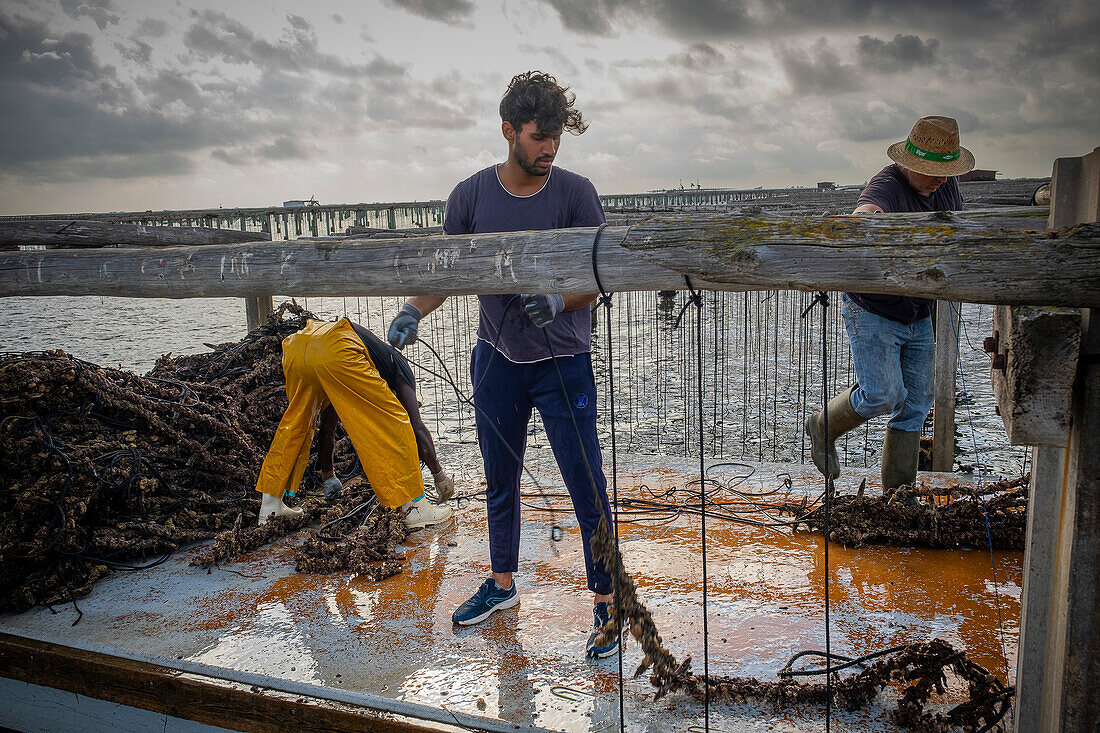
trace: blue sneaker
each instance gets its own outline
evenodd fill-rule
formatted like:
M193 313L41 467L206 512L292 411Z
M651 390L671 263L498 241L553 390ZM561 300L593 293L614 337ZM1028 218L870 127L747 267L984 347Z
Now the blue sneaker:
M600 602L595 605L593 610L594 618L593 630L589 636L586 645L586 658L606 658L616 653L619 648L621 634L616 634L599 646L596 645L596 640L607 625L612 623L606 602Z
M495 611L510 608L518 604L519 600L515 580L509 589L502 589L493 578L489 578L481 585L476 593L459 607L452 615L452 622L462 625L471 625L476 624L484 620Z

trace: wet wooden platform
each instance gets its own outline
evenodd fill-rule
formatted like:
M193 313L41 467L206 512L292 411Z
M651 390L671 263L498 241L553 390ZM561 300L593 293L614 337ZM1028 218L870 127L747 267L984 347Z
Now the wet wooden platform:
M148 730L147 714L167 731L303 729L615 731L620 725L618 659L587 661L582 652L591 623L591 595L585 588L579 531L571 514L543 511L569 506L548 448L529 449L529 466L543 489L528 486L518 584L521 604L469 629L452 626L449 615L489 573L483 502L463 500L452 525L417 532L407 541L405 572L380 583L344 575L300 575L293 571L294 536L209 572L187 565L199 548L183 550L155 569L113 575L79 602L81 621L71 605L0 617L0 723L19 730L56 730L42 720L66 719L86 730ZM988 549L933 550L873 547L854 550L830 546L833 650L851 657L908 641L944 638L1003 679L1014 680L1023 553L995 552L996 582ZM769 678L797 651L824 648L822 537L759 528L707 518L710 673ZM697 517L651 517L619 525L623 556L670 650L679 658L690 654L700 674L703 656L701 539ZM630 642L624 651L623 712L626 731L686 730L704 724L702 703L677 694L656 702L646 678L628 678L641 659L640 647ZM619 456L619 495L640 498L697 480L698 458ZM808 706L781 713L716 700L711 707L711 731L821 730L825 710ZM819 477L807 466L754 463L714 467L707 476L754 493L779 487L790 477L792 497L821 492ZM463 495L481 491L477 446L450 446L441 449ZM833 714L836 731L888 730L889 692L867 711ZM848 471L838 482L840 492L852 491L866 477L869 493L878 490L877 469ZM945 485L960 476L922 473L921 480ZM560 543L550 540L554 522L564 529ZM954 688L943 703L962 700Z

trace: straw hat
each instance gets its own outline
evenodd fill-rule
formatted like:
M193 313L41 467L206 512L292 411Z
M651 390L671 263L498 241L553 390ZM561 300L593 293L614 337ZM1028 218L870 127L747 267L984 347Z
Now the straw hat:
M960 146L957 120L949 117L929 116L918 119L907 139L891 145L887 151L888 156L899 165L922 174L932 176L958 176L975 168L974 156L970 151Z

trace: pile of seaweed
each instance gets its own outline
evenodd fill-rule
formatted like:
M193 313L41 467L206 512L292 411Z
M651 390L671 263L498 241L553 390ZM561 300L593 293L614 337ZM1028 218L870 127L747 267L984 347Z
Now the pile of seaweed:
M213 352L183 357L164 356L145 378L123 370L100 367L59 351L0 355L0 533L0 610L21 611L38 604L73 602L112 570L132 570L159 564L182 545L210 538L239 524L254 525L259 507L255 485L262 460L286 405L281 359L281 339L303 327L310 314L292 304L285 304L268 324L251 332L243 341L212 347ZM345 435L337 440L337 469L346 475L356 468L355 454Z
M295 549L296 571L304 573L351 572L378 582L401 572L401 556L396 550L409 534L402 512L381 506L365 481L360 481L355 485L346 487L340 499L330 504L313 501L304 502L302 514L294 517L274 516L262 525L247 526L239 515L232 528L222 532L191 561L190 565L208 568L232 560L238 556L317 523L322 524L318 530L310 530L308 538Z
M832 541L851 547L878 544L940 548L973 547L988 547L991 541L995 549L1023 550L1025 543L1029 477L1024 477L992 483L980 489L958 485L944 488L916 488L904 486L880 496L838 495L832 499L829 521L829 536ZM824 533L825 515L823 506L799 517L814 531ZM800 514L798 507L789 507L791 514Z

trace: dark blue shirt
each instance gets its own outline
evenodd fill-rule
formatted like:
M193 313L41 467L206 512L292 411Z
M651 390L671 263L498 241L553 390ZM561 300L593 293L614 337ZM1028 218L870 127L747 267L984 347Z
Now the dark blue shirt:
M962 210L963 206L957 179L951 176L930 196L922 196L913 189L897 164L890 164L872 178L859 196L857 206L867 203L878 205L885 213ZM911 324L930 315L934 304L933 300L906 296L860 293L848 293L849 297L864 309L883 317L904 324Z
M500 181L494 165L482 170L457 185L448 198L444 218L444 232L449 235L523 231L600 226L605 218L596 190L588 179L558 167L552 168L544 185L538 192L527 196L516 196L508 192ZM591 312L588 307L559 314L546 329L537 328L527 315L518 295L480 295L478 338L492 345L512 362L523 363L539 361L552 357L545 340L548 335L555 356L573 355L590 352Z

